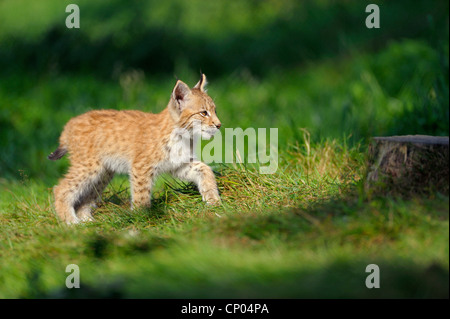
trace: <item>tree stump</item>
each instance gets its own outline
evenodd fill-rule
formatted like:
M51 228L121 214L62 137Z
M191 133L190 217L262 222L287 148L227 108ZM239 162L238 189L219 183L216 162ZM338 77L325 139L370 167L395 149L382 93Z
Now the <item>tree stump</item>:
M449 190L449 137L441 137L421 135L407 135L405 136L374 137L369 145L368 160L368 172L366 177L365 186L367 191L406 195L421 193L428 193L436 191L448 194Z

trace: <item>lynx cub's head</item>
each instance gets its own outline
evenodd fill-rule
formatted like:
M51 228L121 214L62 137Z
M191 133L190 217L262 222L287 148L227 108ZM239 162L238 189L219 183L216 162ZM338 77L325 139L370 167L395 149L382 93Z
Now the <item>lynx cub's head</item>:
M221 123L216 114L216 107L213 101L206 92L205 87L207 82L206 77L203 73L198 83L191 89L183 82L178 80L172 92L169 108L171 114L174 120L178 123L178 127L186 129L191 132L195 129L201 129L201 136L205 139L209 139L221 128Z

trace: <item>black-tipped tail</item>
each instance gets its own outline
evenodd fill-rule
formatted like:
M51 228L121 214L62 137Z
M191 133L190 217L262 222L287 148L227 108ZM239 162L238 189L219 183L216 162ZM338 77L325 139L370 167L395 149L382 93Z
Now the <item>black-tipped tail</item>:
M64 156L67 152L67 150L63 148L59 147L47 157L50 160L58 160Z

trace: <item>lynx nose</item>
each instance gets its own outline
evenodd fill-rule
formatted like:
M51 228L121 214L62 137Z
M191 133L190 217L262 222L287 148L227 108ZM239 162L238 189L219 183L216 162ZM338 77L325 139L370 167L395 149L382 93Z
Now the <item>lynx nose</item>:
M216 125L217 129L221 129L219 128L223 125L220 123L219 123L217 124Z

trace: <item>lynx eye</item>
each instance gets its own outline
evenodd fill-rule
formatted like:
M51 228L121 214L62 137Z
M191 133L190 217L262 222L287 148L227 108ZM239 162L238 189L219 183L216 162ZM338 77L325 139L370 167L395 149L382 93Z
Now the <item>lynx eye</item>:
M204 117L205 117L209 114L208 113L207 111L203 111L199 113Z

